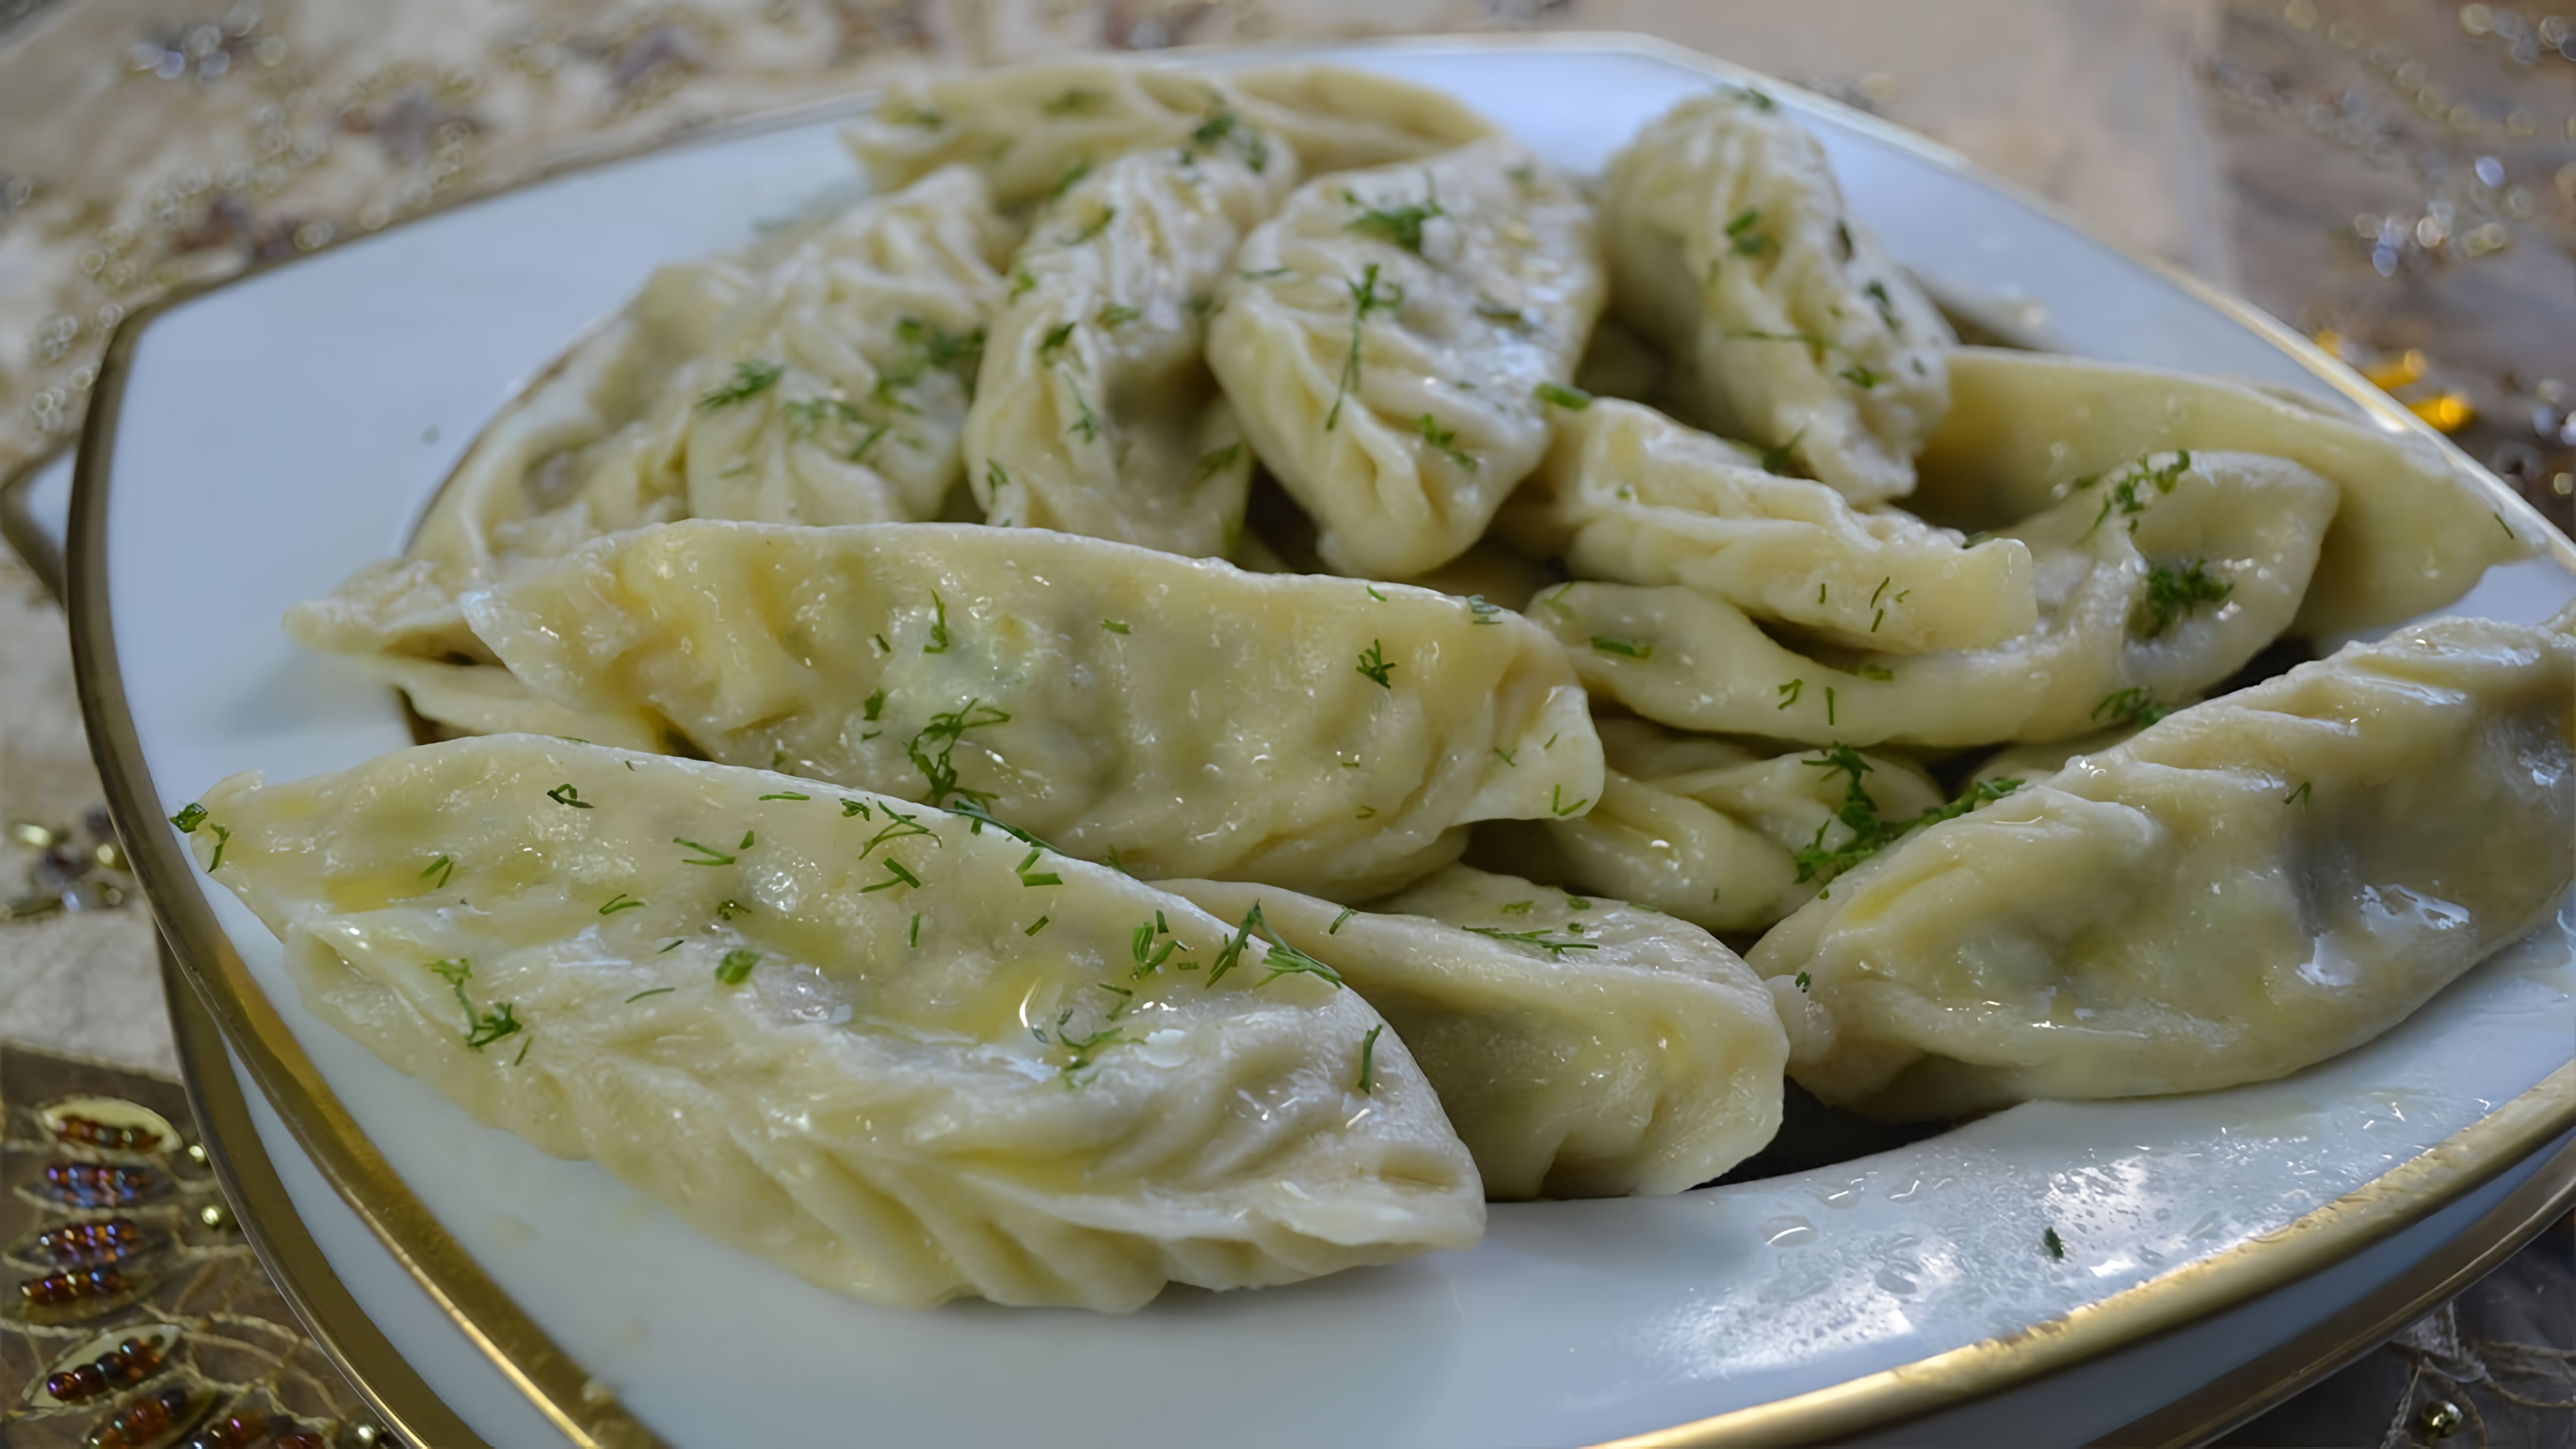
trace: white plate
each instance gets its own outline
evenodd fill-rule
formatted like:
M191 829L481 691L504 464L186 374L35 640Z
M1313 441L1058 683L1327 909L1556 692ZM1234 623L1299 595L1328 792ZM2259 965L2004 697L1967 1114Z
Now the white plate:
M1897 1152L1816 1172L1662 1199L1497 1206L1480 1248L1289 1288L1220 1296L1180 1291L1127 1318L963 1304L924 1314L868 1309L698 1235L591 1164L555 1161L469 1117L305 1013L266 931L225 892L188 875L170 832L154 830L137 855L190 970L224 994L226 962L196 928L217 923L262 994L225 1020L277 1103L256 1103L260 1137L321 1250L392 1342L477 1430L500 1445L560 1438L397 1269L295 1145L378 1151L448 1237L615 1401L673 1444L942 1443L1420 1446L1571 1443L1649 1432L1848 1383L2076 1314L2150 1283L2169 1301L2264 1233L2298 1240L2403 1163L2377 1197L2411 1194L2390 1230L2487 1178L2576 1119L2562 1076L2576 1038L2576 913L2472 972L2386 1038L2290 1080L2201 1096L2125 1103L2027 1104ZM123 340L88 441L72 546L75 639L92 726L131 840L221 776L251 767L282 779L343 767L410 742L396 700L344 663L298 652L276 627L283 609L394 549L476 428L579 330L622 303L655 264L732 245L850 173L827 120L703 141L528 187L260 274L168 308ZM2095 356L2224 373L2331 397L2353 381L2267 324L2187 289L1914 140L1823 102L1780 92L1829 148L1858 214L1943 295L1981 309L2016 309L2045 344ZM1311 53L1452 90L1562 165L1590 172L1647 119L1714 73L1665 49L1596 43L1426 43ZM2576 577L2547 560L2497 571L2461 610L2533 622L2576 594ZM2514 1145L2409 1163L2518 1098ZM2087 1399L2104 1429L2170 1395L2128 1406ZM308 1100L315 1087L337 1097L347 1127ZM2039 1248L2052 1225L2069 1248L2061 1264ZM2517 528L2547 526L2510 501Z

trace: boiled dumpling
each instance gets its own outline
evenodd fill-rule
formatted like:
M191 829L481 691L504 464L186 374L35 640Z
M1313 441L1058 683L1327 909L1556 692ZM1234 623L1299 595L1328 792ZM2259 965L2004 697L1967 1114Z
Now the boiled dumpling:
M1477 828L1473 861L1654 908L1711 930L1750 932L1770 926L1824 889L1866 833L1870 841L1941 811L1942 792L1918 764L1844 748L1780 753L1701 736L1677 735L1636 719L1598 720L1607 766L1601 799L1581 816L1537 822L1495 822Z
M388 654L361 657L359 667L405 693L415 713L455 734L539 734L619 748L658 750L667 744L664 727L639 709L578 712L536 693L506 669L489 665L461 664Z
M1110 870L1051 855L959 816L772 774L518 735L401 750L339 774L274 786L236 775L181 817L213 879L232 888L285 943L288 969L313 1012L477 1116L558 1156L591 1158L709 1234L836 1290L882 1305L920 1306L971 1293L1003 1303L1132 1310L1172 1281L1222 1289L1273 1284L1477 1240L1484 1212L1474 1168L1411 1056L1364 1001L1321 970L1272 970L1245 959L1240 927ZM1159 969L1140 970L1139 936L1155 942Z
M544 574L468 600L475 629L516 674L542 695L584 713L643 709L707 756L944 804L963 798L1071 853L1153 876L1245 877L1353 900L1401 885L1457 856L1470 821L1577 812L1600 791L1601 753L1572 670L1544 633L1497 606L1356 580L1266 574L1053 532L923 524L815 530L689 521L605 539Z
M1942 747L2068 738L2182 703L2238 670L2291 623L2336 506L2334 485L2294 463L2252 455L2192 452L2153 457L2106 477L2005 533L2030 545L2042 622L2020 637L1980 650L1898 655L1795 649L1763 632L1743 611L1696 590L1576 583L1540 594L1529 612L1568 645L1588 685L1649 719L1687 729L1856 745L1892 742Z
M881 187L901 186L946 164L970 164L988 176L1003 207L1018 207L1049 197L1069 175L1129 151L1187 146L1210 152L1233 149L1247 160L1268 156L1268 137L1284 138L1309 174L1429 156L1491 134L1491 125L1446 95L1390 78L1329 66L1268 67L1216 76L1126 62L1094 60L989 70L890 88L875 110L847 127L844 142Z
M2357 1046L2391 1027L2469 966L2548 917L2576 876L2576 651L2565 615L2550 629L2455 617L2416 627L2166 718L2125 743L2070 760L2058 774L1881 855L1765 936L1752 956L1788 1015L1794 1078L1825 1101L1891 1118L1949 1117L2031 1097L2113 1097L2203 1090L2278 1077Z
M1780 1124L1785 1040L1761 983L1729 949L1699 929L1617 901L1574 897L1515 878L1453 866L1362 913L1271 887L1199 881L1165 883L1220 919L1236 920L1256 906L1282 943L1327 964L1386 1018L1437 1091L1493 1199L1676 1193L1714 1178L1768 1143Z
M1894 509L1859 509L1824 484L1767 473L1733 445L1634 403L1603 398L1559 416L1556 442L1530 483L1513 496L1498 519L1498 529L1526 550L1562 557L1579 577L1643 585L1687 584L1759 617L1799 625L1847 647L1887 653L1983 647L2018 636L2037 622L2029 549L2017 539L1997 538L1964 547L1959 536Z
M1760 91L1723 87L1681 102L1649 125L1611 161L1601 184L1603 233L1614 271L1616 307L1628 322L1690 366L1706 421L1719 432L1777 450L1855 502L1901 497L1914 487L1913 459L1949 405L1944 356L1956 341L1938 312L1851 222L1822 147Z
M2254 452L2293 460L2337 484L2340 504L2293 630L2305 636L2331 636L2388 626L2443 607L2466 594L2490 564L2531 556L2539 542L2503 520L2466 467L2424 444L2341 419L2242 385L2162 370L2016 351L1963 347L1952 356L1953 409L1923 450L1920 508L1958 526L1978 528L2029 515L2068 495L2083 479L2119 472L2144 455L2172 450Z
M1295 157L1283 148L1158 148L1106 161L1049 205L1014 263L1012 296L994 321L963 437L967 477L990 525L1052 528L1195 556L1226 556L1239 538L1253 458L1203 358L1207 313L1246 230L1274 210L1297 180Z
M1318 522L1320 554L1338 571L1397 578L1428 572L1476 543L1503 499L1537 462L1549 440L1547 388L1561 398L1603 299L1603 277L1590 208L1570 184L1511 141L1492 139L1426 161L1312 180L1246 239L1209 330L1209 359L1260 459Z
M824 524L932 518L960 472L958 441L987 315L1003 296L998 270L1013 241L976 174L959 168L933 175L897 194L861 200L833 219L787 233L744 254L662 268L622 314L585 342L480 437L430 511L405 558L365 569L328 598L296 606L286 626L304 644L336 652L482 656L455 604L459 593L617 530L687 516Z

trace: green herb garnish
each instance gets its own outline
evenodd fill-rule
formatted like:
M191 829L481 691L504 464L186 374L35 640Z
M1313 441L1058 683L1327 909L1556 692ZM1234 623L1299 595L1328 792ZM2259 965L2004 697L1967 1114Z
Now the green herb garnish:
M1551 810L1554 815L1561 818L1573 816L1584 809L1590 802L1587 796L1569 804L1562 802L1562 783L1552 786Z
M1373 1062L1374 1046L1384 1028L1381 1024L1371 1028L1364 1036L1357 1085L1357 1089L1363 1095L1373 1095Z
M580 798L579 790L568 781L546 792L548 798L568 807L580 809L593 809L593 804Z
M598 909L598 914L604 917L629 909L640 908L646 905L645 901L632 898L621 892Z
M2087 718L2097 721L2107 718L2114 724L2132 724L2142 727L2154 724L2172 711L2154 702L2143 687L2130 687L2112 693L2097 703Z
M741 985L761 959L758 952L738 948L727 951L720 959L714 973L718 981L727 985Z
M924 776L929 789L928 805L943 809L954 796L987 803L992 797L988 792L961 789L951 758L954 748L970 730L1010 722L1010 714L971 698L958 709L932 716L905 746L907 757Z
M2284 801L2285 805L2295 805L2304 803L2310 798L2312 782L2303 781L2297 787Z
M1120 636L1128 636L1131 632L1130 627L1123 622L1106 619L1102 619L1101 626L1104 630Z
M2056 1230L2051 1226L2044 1230L2042 1241L2044 1247L2053 1260L2063 1260L2067 1254L2062 1240Z
M684 860L686 864L705 866L729 865L735 863L736 856L693 841L675 837L673 843L699 853L700 858Z
M1373 311L1394 309L1403 305L1404 291L1400 284L1389 281L1384 292L1379 288L1380 264L1369 263L1360 283L1345 283L1353 300L1354 308L1350 346L1341 371L1335 401L1327 416L1326 430L1333 431L1337 426L1338 416L1348 392L1359 384L1362 374L1362 345L1365 319Z
M1391 675L1397 666L1383 659L1382 641L1373 640L1369 649L1360 654L1357 666L1357 672L1391 692Z
M452 875L453 865L451 858L441 854L420 872L420 877L426 879L434 877L430 889L443 889Z
M1494 939L1536 946L1548 952L1552 958L1560 959L1567 950L1598 949L1597 943L1569 939L1561 940L1551 938L1544 929L1515 932L1505 931L1498 928L1466 927L1468 931Z
M777 384L783 375L783 364L756 359L737 362L729 382L703 395L697 405L702 409L711 410L739 404Z
M1595 636L1590 639L1591 648L1599 652L1643 661L1652 658L1653 646L1649 643L1642 643L1611 637Z
M2161 635L2198 606L2223 600L2232 592L2233 583L2210 577L2205 571L2205 561L2195 560L2183 571L2154 565L2149 568L2145 599L2145 627L2137 632L2141 638L2151 639Z
M1425 413L1418 419L1415 430L1432 448L1448 457L1450 461L1464 471L1474 472L1479 470L1480 464L1476 458L1455 446L1456 434L1455 429L1440 429L1434 415Z
M1069 246L1082 244L1099 236L1116 216L1116 207L1103 205L1090 223L1062 238L1062 245Z
M1593 395L1581 389L1552 382L1541 382L1534 390L1536 396L1543 402L1569 410L1582 410L1589 407L1593 400Z
M659 995L672 993L676 991L675 987L666 986L643 990L625 999L625 1004L631 1004L636 1001Z
M2142 494L2141 489L2151 487L2157 495L2169 495L2192 466L2191 454L2186 450L2177 450L2162 467L2151 466L2152 455L2140 459L2113 483L2096 518L2079 538L2079 542L2087 541L2115 511L2132 519L2131 532L2136 530L2135 516L2144 513L2152 499ZM2102 477L2098 474L2074 481L2070 491L2081 491L2094 485Z
M1418 256L1422 253L1424 227L1429 220L1446 215L1436 198L1436 184L1426 171L1425 179L1428 192L1424 201L1396 207L1369 208L1352 190L1344 190L1343 198L1360 212L1349 224L1347 228L1379 236Z

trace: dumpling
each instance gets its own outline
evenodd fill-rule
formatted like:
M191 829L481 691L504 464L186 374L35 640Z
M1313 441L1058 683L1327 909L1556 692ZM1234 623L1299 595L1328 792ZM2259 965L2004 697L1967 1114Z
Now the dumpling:
M2031 546L2041 622L2026 634L1985 649L1901 655L1796 648L1769 636L1738 608L1693 589L1576 583L1540 594L1529 613L1567 644L1588 686L1650 719L1681 728L1826 743L1958 746L2067 738L2180 704L2240 669L2291 623L2336 507L2337 489L2298 464L2254 455L2197 452L2148 458L2003 533Z
M1620 316L1692 369L1707 422L1717 431L1777 450L1854 502L1900 497L1914 488L1914 458L1949 406L1945 356L1956 340L1937 310L1851 221L1822 147L1760 91L1724 87L1684 100L1649 125L1610 162L1601 183L1602 223Z
M1491 125L1446 95L1390 78L1329 66L1268 67L1217 76L1104 59L983 71L889 88L875 110L845 128L844 142L881 187L901 186L948 164L973 165L989 177L1000 204L1009 209L1045 199L1074 171L1123 153L1160 147L1245 145L1244 125L1285 139L1309 174L1419 158L1491 135Z
M1883 854L1764 937L1751 957L1788 1016L1794 1078L1826 1102L1892 1118L1948 1117L2031 1097L2114 1097L2203 1090L2278 1077L2355 1047L2386 1031L2477 960L2546 919L2576 876L2576 650L2565 614L2548 629L2453 617L2410 629L2161 720L2126 743L2071 760L2060 773Z
M2134 736L2143 725L2135 721L2073 738L2042 743L2010 745L1981 760L1970 776L1971 783L2011 780L2023 785L2045 783L2077 757L2112 747Z
M1240 919L1256 906L1284 944L1326 963L1387 1019L1433 1086L1494 1199L1674 1193L1713 1179L1767 1144L1780 1124L1786 1043L1767 993L1734 953L1698 928L1613 900L1586 900L1509 876L1452 866L1364 913L1263 886L1199 881L1163 883L1222 920Z
M360 667L404 692L415 714L456 734L539 734L618 748L657 750L667 743L661 726L642 711L630 709L592 713L572 710L536 693L504 668L488 665L458 664L397 655L362 656Z
M405 558L365 569L332 595L292 609L286 627L305 645L334 652L483 657L455 606L458 594L611 531L687 516L824 524L932 518L960 472L958 442L986 318L1003 296L999 270L1013 241L977 175L959 168L934 175L897 194L861 200L839 215L743 254L662 268L621 315L583 344L480 437L432 508Z
M1577 813L1600 793L1601 755L1580 688L1560 649L1518 614L1417 589L1321 577L1270 575L1052 532L925 524L817 530L690 521L606 539L543 574L468 600L477 633L537 693L588 714L639 708L716 761L770 767L940 805L963 800L1080 857L1113 862L1142 876L1248 877L1351 900L1395 888L1457 857L1470 821Z
M1247 126L1234 134L1250 146L1159 148L1107 160L1049 205L1013 267L1013 294L993 323L963 437L967 476L989 524L1057 529L1195 556L1224 556L1238 540L1254 460L1203 358L1207 313L1245 231L1272 212L1297 180L1295 157Z
M212 878L234 890L285 943L288 970L314 1013L475 1115L560 1157L590 1158L705 1232L831 1289L892 1307L977 1295L1002 1303L1131 1311L1172 1281L1224 1289L1272 1284L1477 1241L1484 1213L1476 1171L1408 1052L1360 997L1323 970L1247 962L1241 929L1114 871L1047 854L966 818L764 772L504 735L404 750L337 774L277 786L235 775L180 817Z
M1558 416L1556 442L1529 484L1516 493L1498 518L1499 531L1526 550L1562 556L1578 577L1651 586L1681 584L1711 594L1756 617L1796 624L1847 647L1885 653L1984 647L2025 633L2038 619L2029 551L2018 539L1997 538L1964 547L1959 536L1895 509L1858 509L1825 484L1767 473L1730 444L1637 404L1604 398Z
M1384 578L1422 574L1453 558L1479 539L1504 497L1536 465L1550 438L1548 390L1561 398L1603 301L1604 281L1589 203L1518 144L1496 138L1422 162L1312 180L1246 239L1209 330L1209 359L1260 459L1318 522L1320 553L1336 570Z
M1940 813L1943 793L1919 764L1844 748L1779 753L1706 737L1676 735L1637 719L1598 720L1607 766L1601 799L1581 816L1532 822L1493 822L1477 828L1471 861L1646 906L1710 930L1747 933L1768 927L1816 895L1860 844Z
M1919 509L1969 529L2026 516L2063 498L2084 478L2118 471L2151 452L2235 450L2287 458L2333 481L2341 503L2293 632L2328 637L2385 627L2443 607L2466 594L2490 564L2532 556L2539 542L2501 518L2466 467L2429 447L2237 384L2179 373L2018 351L1963 347L1952 356L1953 409L1924 447Z

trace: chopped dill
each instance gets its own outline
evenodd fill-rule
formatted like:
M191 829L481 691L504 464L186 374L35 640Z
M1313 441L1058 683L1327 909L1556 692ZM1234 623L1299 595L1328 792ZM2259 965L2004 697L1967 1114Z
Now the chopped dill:
M420 872L420 877L426 879L433 877L431 889L443 889L451 877L454 866L451 858L441 854Z
M1797 703L1803 690L1804 680L1799 678L1777 687L1778 702L1777 709L1784 711Z
M1335 401L1327 416L1326 431L1335 431L1341 408L1349 391L1360 383L1362 372L1362 346L1365 320L1372 311L1398 309L1404 302L1404 291L1400 284L1388 280L1384 291L1380 289L1380 263L1369 263L1359 283L1345 283L1353 300L1354 307L1350 345L1340 374Z
M1653 651L1652 643L1642 643L1613 637L1595 636L1590 639L1590 645L1595 651L1643 661L1651 659Z
M934 615L927 642L921 651L925 654L938 654L947 652L950 642L945 616L944 600L937 591L933 590Z
M579 809L587 809L594 808L592 802L584 801L575 786L567 782L545 792L548 798L568 807Z
M1542 402L1565 409L1578 411L1589 407L1593 400L1593 394L1578 388L1552 382L1541 382L1534 389L1535 394Z
M643 990L625 999L625 1004L631 1004L636 1001L664 994L670 994L676 991L675 987L666 986Z
M2305 803L2310 799L2312 782L2302 781L2297 787L2284 801L2285 805L2296 805Z
M1591 803L1588 797L1579 799L1569 804L1562 801L1562 783L1552 786L1551 810L1554 815L1561 818L1575 815Z
M953 796L985 802L992 798L988 793L961 789L951 758L954 747L971 730L1010 722L1010 714L972 698L958 709L932 716L905 746L907 757L924 776L929 789L928 805L943 808Z
M1131 632L1130 626L1122 622L1103 618L1101 626L1104 630L1120 636L1128 636Z
M1391 692L1391 676L1397 666L1384 658L1381 641L1373 640L1370 648L1359 655L1356 672Z
M730 381L704 394L698 401L698 408L710 410L737 405L776 385L783 376L783 364L754 359L736 362Z
M1099 236L1116 216L1116 207L1103 205L1090 223L1080 229L1065 236L1061 244L1069 247L1087 242Z
M674 836L672 843L698 853L701 858L684 860L684 864L707 866L719 866L734 864L737 856L716 850L703 844Z
M1422 253L1424 227L1430 220L1447 215L1437 200L1436 186L1426 171L1425 176L1427 194L1423 201L1400 206L1370 208L1355 192L1345 189L1342 197L1359 212L1347 228L1380 237L1418 256Z
M1574 940L1552 939L1544 929L1510 932L1499 928L1467 927L1468 931L1494 939L1539 947L1549 953L1552 958L1561 959L1564 953L1571 950L1599 949L1597 943Z
M2194 560L2182 571L2158 565L2149 568L2146 584L2144 628L2136 630L2140 638L2153 639L2167 632L2183 617L2201 605L2222 601L2232 593L2233 583L2210 577L2205 570L2205 560Z
M605 917L625 910L644 907L647 903L620 892L599 908L598 915Z
M209 813L201 803L191 803L169 818L170 823L186 833L193 833L203 824Z
M714 973L718 981L727 985L738 985L745 981L761 959L758 952L737 948L726 952L720 959Z
M1373 1095L1373 1063L1374 1047L1384 1027L1382 1023L1368 1030L1363 1040L1357 1084L1358 1091L1363 1095Z
M1456 431L1452 429L1440 429L1434 415L1425 412L1417 421L1416 431L1432 448L1448 457L1452 463L1467 472L1479 471L1479 460L1455 446Z
M2151 699L2143 687L2128 687L2106 696L2090 712L2088 718L2099 722L2106 718L2114 725L2134 725L2142 727L2154 724L2171 712Z

